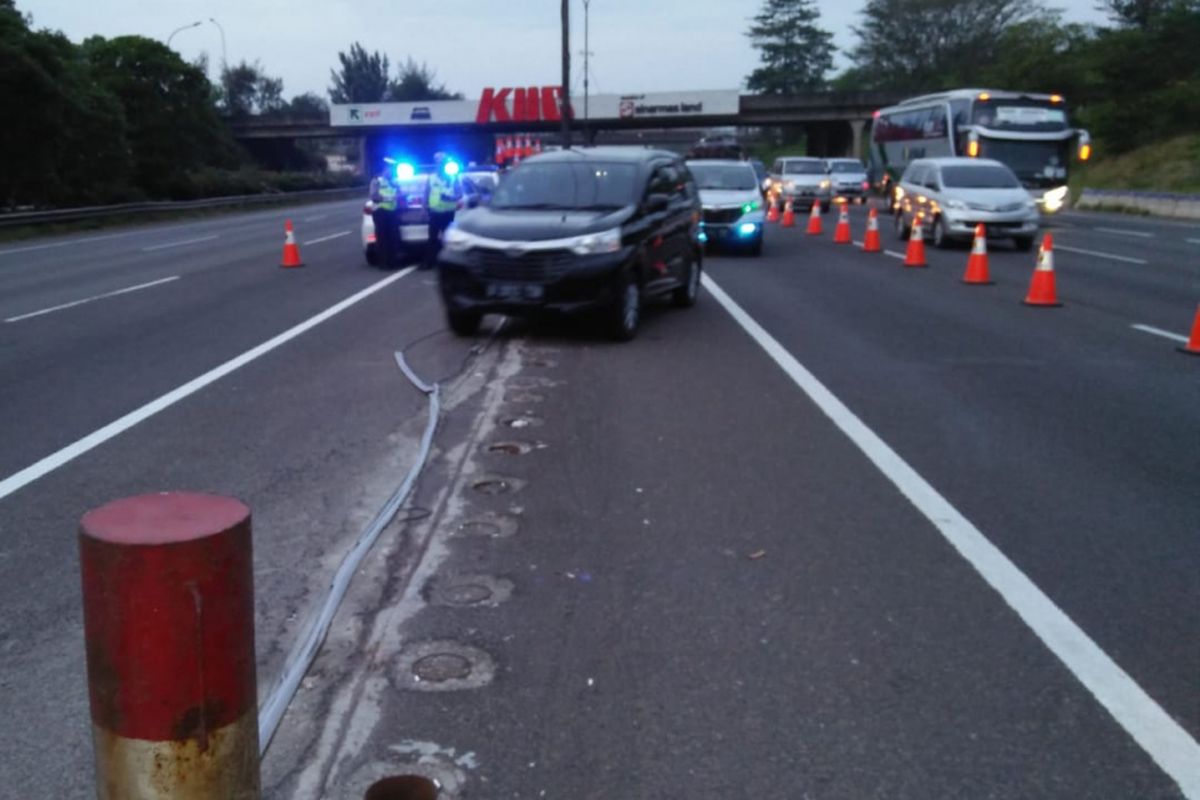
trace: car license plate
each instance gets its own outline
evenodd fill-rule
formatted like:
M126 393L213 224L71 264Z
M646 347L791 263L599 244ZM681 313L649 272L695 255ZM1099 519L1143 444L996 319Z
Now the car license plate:
M544 287L538 284L524 283L505 282L487 284L486 294L489 299L523 300L541 300L544 295Z

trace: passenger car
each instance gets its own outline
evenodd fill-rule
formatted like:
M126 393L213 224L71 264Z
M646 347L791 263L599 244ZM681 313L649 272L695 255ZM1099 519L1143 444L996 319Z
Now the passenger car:
M750 162L727 160L687 161L687 166L693 177L699 190L702 209L702 241L711 246L722 245L747 248L755 255L761 254L763 245L764 206L757 176Z
M851 158L834 158L824 160L831 183L831 190L835 196L850 198L861 198L866 196L870 187L866 167L860 160Z
M811 209L814 204L820 203L822 213L828 211L832 196L830 179L822 160L814 157L783 157L775 161L769 173L767 194L769 202L777 204L792 200L794 206Z
M896 232L901 239L908 238L914 216L923 212L929 226L929 239L937 247L945 246L951 239L971 239L977 223L985 223L988 238L1011 237L1018 250L1030 250L1038 230L1040 218L1036 202L1022 186L1010 168L996 160L962 157L913 160L902 175L897 189Z
M401 257L420 257L424 253L428 239L428 214L425 205L429 175L433 169L429 164L416 168L411 178L399 179L399 196L398 211L400 215L401 239ZM369 197L364 205L360 232L365 260L372 266L378 265L382 260L377 250L373 214L374 204Z
M509 172L498 185L490 205L462 211L445 234L438 264L439 285L449 326L460 335L473 335L485 313L524 315L597 311L603 316L606 327L619 341L634 338L640 323L644 298L666 294L681 308L696 303L703 258L699 238L700 207L698 192L685 164L674 153L640 148L603 147L550 152L531 157Z

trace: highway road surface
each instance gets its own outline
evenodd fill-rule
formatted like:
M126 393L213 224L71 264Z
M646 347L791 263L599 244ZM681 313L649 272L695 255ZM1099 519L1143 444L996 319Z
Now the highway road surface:
M345 202L0 245L0 694L0 797L86 798L94 792L75 536L80 515L114 497L172 488L236 494L254 510L259 695L265 698L344 554L415 462L429 404L395 366L399 350L423 379L440 382L444 407L430 460L406 506L368 556L262 763L266 798L359 798L375 779L413 771L439 779L448 798L1200 798L1200 359L1177 352L1200 302L1200 226L1110 215L1066 214L1053 221L1060 309L1022 306L1035 256L992 243L993 287L961 283L968 249L928 250L929 269L906 269L886 216L883 255L832 243L833 214L822 238L771 226L762 258L715 253L705 261L705 288L695 309L652 308L633 344L607 343L585 322L532 324L490 317L477 340L456 339L445 330L432 273L367 267L358 245L359 203ZM306 267L278 268L284 217L293 218ZM864 210L853 209L854 237L861 242Z

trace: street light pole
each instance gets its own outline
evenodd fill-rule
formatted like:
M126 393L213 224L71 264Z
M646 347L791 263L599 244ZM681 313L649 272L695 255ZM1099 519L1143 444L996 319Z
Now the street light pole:
M589 85L589 22L590 0L583 0L585 16L584 67L584 77L583 81L584 89L584 138L585 144L590 144Z
M213 23L219 29L222 45L222 72L227 68L227 62L226 41L224 29L216 19L210 17L209 21Z
M570 112L570 61L569 38L569 0L561 0L562 74L561 116L563 147L568 149L571 145Z
M166 43L168 47L170 47L171 41L175 35L184 30L196 27L202 24L201 20L196 22L182 26L173 31L169 36Z

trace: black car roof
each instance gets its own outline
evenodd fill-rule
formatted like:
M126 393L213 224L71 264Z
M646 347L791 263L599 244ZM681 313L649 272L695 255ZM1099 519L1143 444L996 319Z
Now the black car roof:
M606 146L602 147L574 148L567 150L550 151L530 158L527 162L590 161L621 162L640 164L653 160L668 158L675 160L681 159L678 154L664 150L636 147Z

